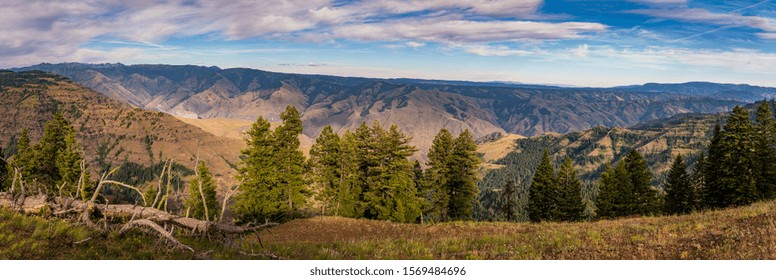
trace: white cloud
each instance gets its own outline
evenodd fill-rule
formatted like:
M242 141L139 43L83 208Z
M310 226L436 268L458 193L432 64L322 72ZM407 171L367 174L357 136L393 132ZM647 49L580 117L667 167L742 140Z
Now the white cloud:
M398 21L340 26L332 29L332 36L341 39L352 39L368 41L393 41L408 40L429 41L441 43L473 43L519 41L568 39L585 37L587 33L604 31L608 27L597 23L575 22L550 23L526 21L480 21L433 19L432 20Z
M769 32L776 32L776 25L771 19L757 16L746 16L734 13L715 13L705 9L695 8L689 8L673 9L661 8L659 9L648 9L631 11L634 13L646 15L658 18L668 19L686 22L695 22L713 24L723 26L729 25L736 26L744 26L758 29Z
M481 56L524 56L537 54L532 51L523 50L511 49L505 46L495 46L479 45L474 46L468 46L463 49L468 53Z

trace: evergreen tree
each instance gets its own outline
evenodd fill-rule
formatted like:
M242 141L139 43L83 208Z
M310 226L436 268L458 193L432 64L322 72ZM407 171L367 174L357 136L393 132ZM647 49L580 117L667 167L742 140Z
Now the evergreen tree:
M704 181L704 188L702 193L703 197L703 202L704 208L715 208L724 207L726 203L725 200L726 193L729 192L728 187L721 182L721 170L726 168L723 164L723 159L724 153L723 146L723 135L720 124L716 124L713 130L712 138L708 147L708 155L706 163L703 167Z
M35 167L34 156L33 150L31 148L29 135L28 131L25 127L21 133L18 139L17 146L17 153L13 157L12 162L12 166L18 169L22 176L25 181L29 181L33 180L32 175L36 171ZM12 169L10 172L14 172Z
M647 166L646 161L638 151L632 149L625 157L622 163L625 167L629 181L633 196L632 195L631 206L627 214L635 214L642 215L657 214L660 210L660 208L657 191L651 187L652 175Z
M722 207L747 205L757 200L759 196L756 183L754 161L755 157L754 128L750 120L748 111L742 107L736 106L733 110L724 127L722 146L723 155L721 160L722 168L719 170L721 177L720 183L724 186L726 191L722 192Z
M500 203L501 205L499 210L506 221L515 221L517 214L516 210L517 204L517 199L516 194L517 190L515 180L511 178L506 180L506 182L500 191Z
M429 150L428 155L428 162L429 168L426 172L426 176L428 181L427 188L422 189L421 196L424 200L424 215L428 216L427 220L444 221L448 220L448 209L450 201L449 190L449 181L450 177L454 143L454 139L451 133L445 129L441 129L434 139L432 146Z
M49 193L55 193L57 185L62 179L60 172L57 166L57 158L61 151L65 151L67 147L65 140L67 134L72 133L73 128L69 123L60 113L56 113L53 119L46 123L43 136L39 142L33 148L35 170L33 177L45 186Z
M479 165L479 158L477 154L477 146L471 134L467 129L458 136L455 140L449 165L448 194L449 199L448 210L449 217L454 220L464 220L471 219L472 213L478 194L476 171Z
M337 202L335 206L335 213L339 216L356 218L363 217L363 205L360 201L362 193L359 176L359 165L358 158L362 151L357 150L354 134L347 130L342 136L340 142L340 148L341 154L339 160L339 169L341 174Z
M342 189L341 186L343 179L341 171L341 158L342 154L341 150L340 139L330 126L326 126L322 131L316 140L315 144L310 148L310 164L313 182L318 187L318 199L322 205L322 215L339 215L338 210L340 203L340 198L346 194L341 194Z
M537 167L532 180L529 190L529 200L528 209L529 219L533 222L549 221L556 220L559 212L557 208L557 199L559 196L559 192L557 189L557 181L553 167L550 161L549 154L546 149L541 161Z
M81 163L83 159L81 147L77 143L75 139L75 131L72 129L67 129L64 138L64 148L58 151L55 158L55 166L59 174L60 181L56 182L57 186L63 186L62 191L62 195L72 196L76 194L84 188L89 188L90 185L87 179L83 181L82 174L89 174L85 170L81 170ZM82 185L78 185L80 178Z
M582 185L573 166L571 158L568 155L558 171L557 180L560 193L558 204L560 215L560 220L567 221L577 221L582 219L585 206L582 200Z
M239 223L261 223L268 219L279 219L279 191L276 187L279 174L276 171L275 140L268 121L260 116L247 133L247 149L242 150L242 163L237 177L242 183L239 194L235 196L234 212Z
M190 181L189 188L189 195L186 203L189 211L189 215L194 218L208 220L208 221L215 220L219 212L219 206L216 195L216 185L208 168L204 161L200 160L197 165L197 176Z
M691 183L691 179L687 171L687 167L682 156L678 155L675 159L672 164L667 178L664 187L666 194L664 209L667 214L683 214L692 212L695 208L696 202L696 195Z
M604 171L603 171L599 180L599 191L596 198L597 217L606 218L616 217L619 211L618 203L619 205L619 188L616 179L616 175L614 170L609 162L606 162Z
M692 190L695 194L694 209L702 209L707 206L705 206L704 198L706 197L706 181L707 160L705 155L706 154L702 152L699 157L694 166L690 177Z
M306 205L308 193L304 176L307 169L305 156L299 148L300 146L299 136L302 132L302 124L301 117L297 109L289 104L280 117L283 122L280 126L276 128L274 134L275 154L274 154L278 176L278 180L274 187L280 189L280 199L284 202L279 205L279 211L286 213L288 218L293 218L296 212Z
M416 194L417 190L413 180L414 172L412 163L407 159L417 150L409 144L412 139L399 130L397 126L392 125L387 131L381 127L379 123L375 122L371 130L374 141L374 153L367 157L372 165L368 170L368 188L363 190L364 201L366 205L365 217L372 219L387 220L399 222L414 222L421 215L421 202Z
M776 124L771 109L771 105L764 99L756 111L756 122L754 139L756 153L754 166L755 168L754 173L757 189L762 198L769 199L776 198L776 181L773 181L776 177Z

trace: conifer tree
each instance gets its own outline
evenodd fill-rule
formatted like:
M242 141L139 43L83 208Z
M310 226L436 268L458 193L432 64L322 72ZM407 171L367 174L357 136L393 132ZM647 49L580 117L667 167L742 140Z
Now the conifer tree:
M24 180L31 180L32 175L35 171L34 155L31 148L29 135L28 131L25 127L21 133L18 139L17 146L17 153L13 157L12 166L18 168Z
M216 195L216 185L208 168L204 161L200 160L197 165L197 176L190 181L189 188L189 195L186 203L189 211L189 215L194 218L208 220L208 221L215 220L219 211L219 206Z
M553 167L550 161L549 154L546 149L541 161L537 167L532 180L529 190L529 199L528 210L529 218L532 222L551 221L556 219L558 213L557 204L557 199L559 195L557 188L557 181Z
M237 178L242 181L240 192L235 198L234 210L239 223L260 223L268 219L278 219L279 200L279 190L274 187L277 183L276 163L274 137L269 122L260 116L247 133L248 137L246 141L248 147L242 151L242 163Z
M307 183L304 177L307 167L304 155L299 148L300 144L299 136L302 132L302 124L301 117L297 109L289 104L280 117L283 122L274 132L275 156L274 154L278 176L277 184L273 187L280 189L280 198L283 202L279 206L279 211L285 212L288 218L293 218L297 211L306 205L307 199L309 192L306 188Z
M708 155L706 163L703 167L704 179L703 200L704 208L708 208L710 209L724 207L726 203L725 201L725 194L729 192L729 188L725 185L722 182L721 170L725 168L723 165L724 148L723 147L723 135L720 124L716 124L713 130L712 135L708 148Z
M76 194L79 190L89 186L88 180L84 181L81 177L83 173L88 174L85 170L81 170L81 163L83 159L81 147L77 143L75 139L75 133L73 129L67 129L64 138L64 148L58 151L55 158L55 166L59 174L60 180L55 184L58 186L64 186L62 190L64 195L72 196ZM80 178L82 186L78 185Z
M345 217L350 217L354 218L363 217L363 205L360 201L362 193L359 176L359 162L357 160L362 151L357 150L354 134L348 130L341 136L340 147L341 155L339 159L339 169L341 174L338 194L339 195L335 209L335 214Z
M720 183L724 186L727 191L722 192L722 207L747 205L757 200L759 196L756 185L754 161L755 157L754 129L749 117L749 113L742 107L736 106L733 110L724 127L722 146L723 155L721 161L723 168L717 171L721 174Z
M310 165L312 173L312 180L318 189L318 200L322 202L322 215L338 215L338 207L340 203L340 197L346 194L341 194L342 177L340 160L342 155L341 150L340 139L330 126L326 126L322 131L316 140L315 144L310 148Z
M414 172L412 163L407 159L417 150L409 144L411 138L399 130L397 126L392 125L387 131L376 121L371 130L374 146L373 153L367 157L371 164L367 172L368 187L363 190L364 203L366 204L365 211L365 217L372 219L387 220L399 222L414 222L421 215L421 202L417 195L417 190L413 180Z
M455 142L451 133L445 129L441 129L434 139L432 146L429 150L428 155L428 163L429 167L426 173L428 183L427 188L422 189L421 196L424 200L424 215L428 216L428 220L443 221L448 220L448 208L450 200L448 183L450 178L453 148Z
M631 206L627 214L631 214L646 215L659 213L660 209L657 191L651 187L652 175L647 166L646 161L640 153L634 149L627 154L621 164L624 165L626 170L632 192L632 199L629 201Z
M670 170L664 186L666 194L664 207L664 211L669 214L682 214L689 213L695 210L696 200L696 195L691 183L691 179L687 171L687 167L682 156L683 155L677 155L670 168Z
M68 148L65 142L65 138L68 133L72 133L73 128L65 118L60 113L56 113L53 119L46 123L43 136L39 142L34 147L33 154L35 169L34 176L39 182L43 184L50 193L55 193L57 185L62 178L56 163L58 154Z
M472 212L474 208L478 194L476 171L479 164L479 158L477 154L477 145L468 129L463 132L455 139L449 165L448 194L449 199L448 210L449 217L454 220L464 220L471 219Z
M599 180L599 191L596 197L596 206L597 210L596 215L602 218L607 218L616 217L618 212L619 196L619 188L616 179L616 175L614 170L609 162L606 162L604 171L603 171Z
M516 212L517 203L516 192L517 191L515 181L513 178L508 178L506 182L502 188L500 192L500 202L501 206L499 210L506 221L515 221L517 213Z
M762 198L767 199L771 199L776 198L776 181L773 181L776 177L776 124L771 109L771 105L765 100L763 100L757 110L755 120L756 122L754 140L756 153L754 166L756 168L754 173L757 189Z
M567 155L563 163L558 171L557 178L560 195L558 199L558 204L560 215L560 220L567 221L577 221L582 219L585 207L581 197L582 185L573 166L571 158Z
M690 175L691 184L692 190L695 194L694 209L702 209L706 207L705 204L704 199L706 196L706 181L707 159L705 153L702 152L696 162Z

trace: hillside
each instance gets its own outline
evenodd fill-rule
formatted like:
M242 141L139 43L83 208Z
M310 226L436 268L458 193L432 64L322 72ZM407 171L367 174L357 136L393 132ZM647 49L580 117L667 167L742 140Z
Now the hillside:
M460 222L430 225L404 224L330 217L291 221L260 235L269 250L280 256L292 259L580 259L584 260L609 259L776 259L776 202L771 201L740 208L697 213L687 215L650 218L632 218L584 223L513 223Z
M684 155L688 162L692 165L709 140L714 124L724 119L724 114L685 114L641 124L627 128L613 127L597 127L583 131L565 134L548 134L541 136L515 140L508 151L502 151L505 156L499 159L486 161L486 167L499 168L488 171L479 183L480 191L480 204L476 216L480 219L496 219L493 212L494 203L498 198L498 191L509 180L515 180L518 187L517 194L518 204L517 211L520 220L527 219L522 206L527 202L528 191L536 166L539 162L545 149L549 152L557 167L566 155L570 156L581 179L586 183L583 192L588 200L592 198L597 189L596 182L604 168L605 162L616 162L633 148L643 154L653 175L653 185L660 186L672 160L678 154ZM587 211L594 212L594 208L589 205ZM505 144L500 147L510 147Z
M739 100L678 93L661 93L633 91L618 89L568 89L549 87L523 86L494 83L473 83L396 79L390 80L276 73L244 68L222 69L213 67L159 65L87 64L42 64L18 70L43 70L63 75L115 99L144 109L157 110L185 118L255 120L259 114L275 122L287 104L295 105L302 114L305 134L313 140L326 125L332 125L336 132L342 132L346 129L354 130L360 123L378 121L384 124L396 124L414 138L412 143L419 148L421 157L426 153L434 136L442 127L456 134L468 128L476 138L495 133L509 133L531 136L552 132L564 133L584 130L597 126L625 126L682 113L729 111L734 105L741 104Z
M333 217L321 217L291 221L261 235L261 244L252 236L242 240L240 248L231 247L209 238L185 238L185 242L196 248L194 253L161 245L157 236L136 232L121 236L113 233L99 234L82 225L74 225L62 220L26 216L0 208L0 259L226 259L265 258L259 254L252 256L239 251L269 252L286 259L576 259L776 259L776 202L771 201L739 208L696 213L690 215L649 218L634 218L586 223L512 223L460 222L429 225L407 224Z
M42 135L45 122L51 119L56 112L61 112L71 123L76 130L78 143L84 147L85 156L94 173L130 162L147 166L153 165L171 158L176 162L190 168L194 166L194 161L197 156L207 161L216 177L225 185L232 183L236 172L231 166L238 161L239 150L245 143L240 140L217 137L194 126L186 124L167 114L160 112L153 112L133 107L114 100L63 77L41 72L0 72L0 144L6 152L15 150L15 138L23 128L28 128L32 142L37 142Z

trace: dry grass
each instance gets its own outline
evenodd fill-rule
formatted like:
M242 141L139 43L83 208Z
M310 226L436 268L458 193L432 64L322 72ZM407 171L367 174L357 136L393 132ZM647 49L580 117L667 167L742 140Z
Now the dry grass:
M484 143L478 146L478 153L483 153L483 158L486 163L489 163L502 158L506 156L510 152L514 150L515 146L515 141L519 139L523 139L527 137L521 135L515 134L508 134L503 137L495 141L491 142Z
M321 217L290 222L261 235L263 243L272 251L281 256L294 259L776 259L776 202L767 202L741 208L699 213L681 216L633 218L585 223L498 223L460 222L431 225L399 224L381 221L359 220L335 217Z

